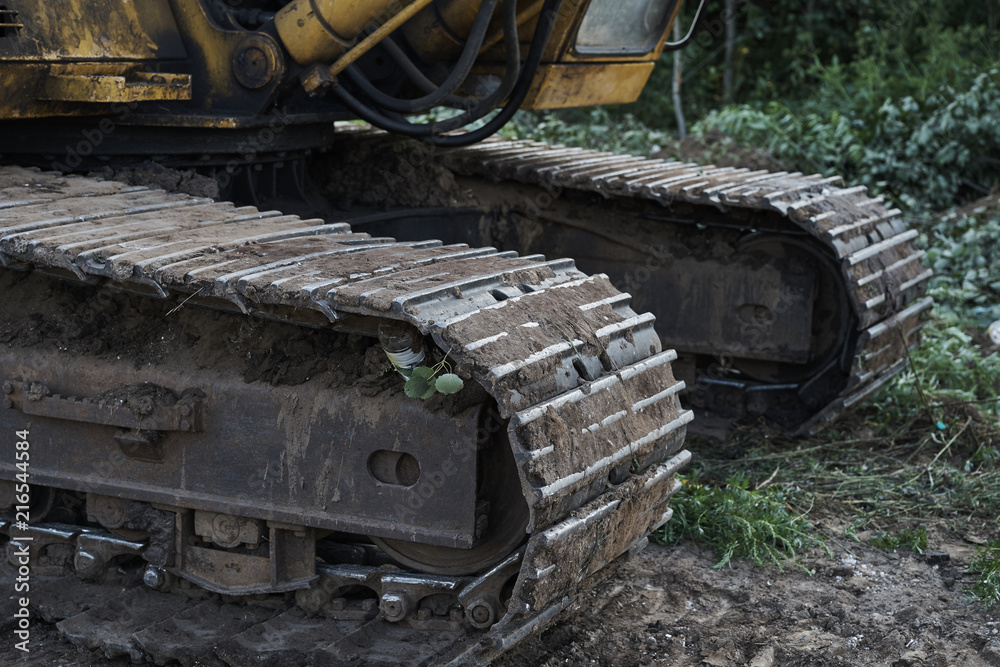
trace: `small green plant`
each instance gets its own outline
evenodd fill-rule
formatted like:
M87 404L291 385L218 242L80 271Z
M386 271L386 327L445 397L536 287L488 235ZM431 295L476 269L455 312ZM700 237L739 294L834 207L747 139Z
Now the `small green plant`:
M410 376L403 387L406 395L412 398L427 399L436 393L447 394L455 394L463 388L465 382L457 375L452 373L446 359L442 360L433 366L419 366L409 370ZM440 373L447 368L448 372Z
M1000 604L1000 539L989 543L983 548L979 549L970 566L970 572L979 575L978 581L964 591L983 604L988 611Z
M875 546L885 549L889 549L906 548L919 554L924 553L928 547L928 535L923 525L912 529L906 528L902 529L895 533L891 533L883 532L873 538L870 542Z
M751 560L757 566L773 565L781 569L789 562L795 562L797 551L814 546L825 546L824 542L814 531L812 524L789 506L785 493L779 485L759 490L751 489L745 479L732 477L724 487L715 487L699 483L696 478L690 478L671 502L675 517L652 536L654 540L664 544L673 544L685 537L712 547L720 559L715 568L724 567L734 558Z

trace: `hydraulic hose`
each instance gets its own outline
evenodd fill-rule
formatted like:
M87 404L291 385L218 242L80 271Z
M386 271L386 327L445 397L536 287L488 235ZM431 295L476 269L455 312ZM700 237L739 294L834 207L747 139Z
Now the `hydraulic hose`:
M441 123L419 125L391 118L361 102L336 81L332 89L339 100L361 119L384 130L416 138L424 138L434 145L444 147L460 147L479 142L495 133L512 118L527 96L544 54L563 0L546 0L539 17L526 60L507 102L500 112L480 128L457 135L442 135Z
M468 76L486 36L493 13L499 0L485 0L477 13L467 42L453 70L444 82L432 92L420 98L407 100L390 96L377 89L353 66L348 67L345 71L353 82L361 89L363 93L384 108L401 113L419 113L438 105L456 90ZM504 4L514 4L512 1Z

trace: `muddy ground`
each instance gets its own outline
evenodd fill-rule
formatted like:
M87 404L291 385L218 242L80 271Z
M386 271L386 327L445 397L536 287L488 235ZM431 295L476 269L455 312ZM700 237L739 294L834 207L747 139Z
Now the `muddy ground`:
M687 541L673 548L653 545L561 618L550 629L522 645L500 663L504 667L519 665L662 665L733 667L890 665L894 667L1000 665L1000 613L988 613L968 603L961 589L973 581L965 572L973 550L968 544L939 542L936 546L951 557L940 565L908 552L891 553L853 542L832 543L833 557L818 551L802 561L810 571L759 568L743 561L714 571L714 554Z
M777 570L740 562L720 570L711 569L717 558L709 551L687 541L673 547L651 545L559 618L544 632L522 644L498 663L502 667L526 665L591 665L614 666L662 665L731 667L883 665L897 667L1000 666L1000 613L988 613L968 602L961 589L974 581L966 571L975 546L932 530L932 548L949 556L919 556L907 551L891 552L843 539L831 544L832 557L818 550L801 561L810 572L799 569ZM108 661L88 651L81 651L62 639L52 626L35 626L27 662L13 649L9 622L3 630L0 663L61 667L96 665L123 667L127 660Z

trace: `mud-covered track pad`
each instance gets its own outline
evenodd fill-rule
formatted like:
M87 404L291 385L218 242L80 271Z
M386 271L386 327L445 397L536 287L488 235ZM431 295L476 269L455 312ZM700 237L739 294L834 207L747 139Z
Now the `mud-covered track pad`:
M651 315L632 311L629 296L615 289L605 275L586 276L571 261L429 241L403 242L353 232L345 222L310 220L116 183L12 167L0 168L0 262L12 269L34 269L94 285L108 284L157 298L279 319L293 324L373 333L381 319L406 321L434 340L460 375L478 382L493 398L505 423L529 515L527 543L506 615L485 635L459 639L446 653L476 662L486 660L546 622L585 586L585 581L670 517L666 502L676 489L674 474L689 458L680 449L691 413L680 408L678 394L682 387L669 368L675 353L662 350ZM144 629L129 630L130 648L148 656L181 655L171 635L199 630L182 616L152 620ZM252 631L233 620L232 633ZM212 419L205 419L206 439L211 440Z

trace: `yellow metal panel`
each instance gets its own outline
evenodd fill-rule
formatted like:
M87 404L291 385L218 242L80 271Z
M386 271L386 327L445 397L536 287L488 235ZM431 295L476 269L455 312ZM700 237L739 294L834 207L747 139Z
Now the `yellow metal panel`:
M190 75L182 74L159 74L136 72L127 77L95 74L62 74L50 75L44 80L41 94L37 97L42 100L102 103L154 101L191 99L191 86Z
M281 40L294 60L300 64L323 63L331 62L358 42L367 26L382 24L401 9L400 3L393 0L295 0L278 11L274 23Z
M540 68L522 109L548 109L629 103L637 99L653 70L655 64L651 62L634 63L604 63L553 65L544 65Z
M4 61L70 61L78 59L114 59L147 60L162 58L183 58L185 54L167 0L4 0L1 4L7 10L17 12L18 22L23 25L14 39L0 40L0 57Z
M436 63L455 56L460 53L483 0L435 0L432 6L424 9L402 27L401 32L409 43L425 63Z

